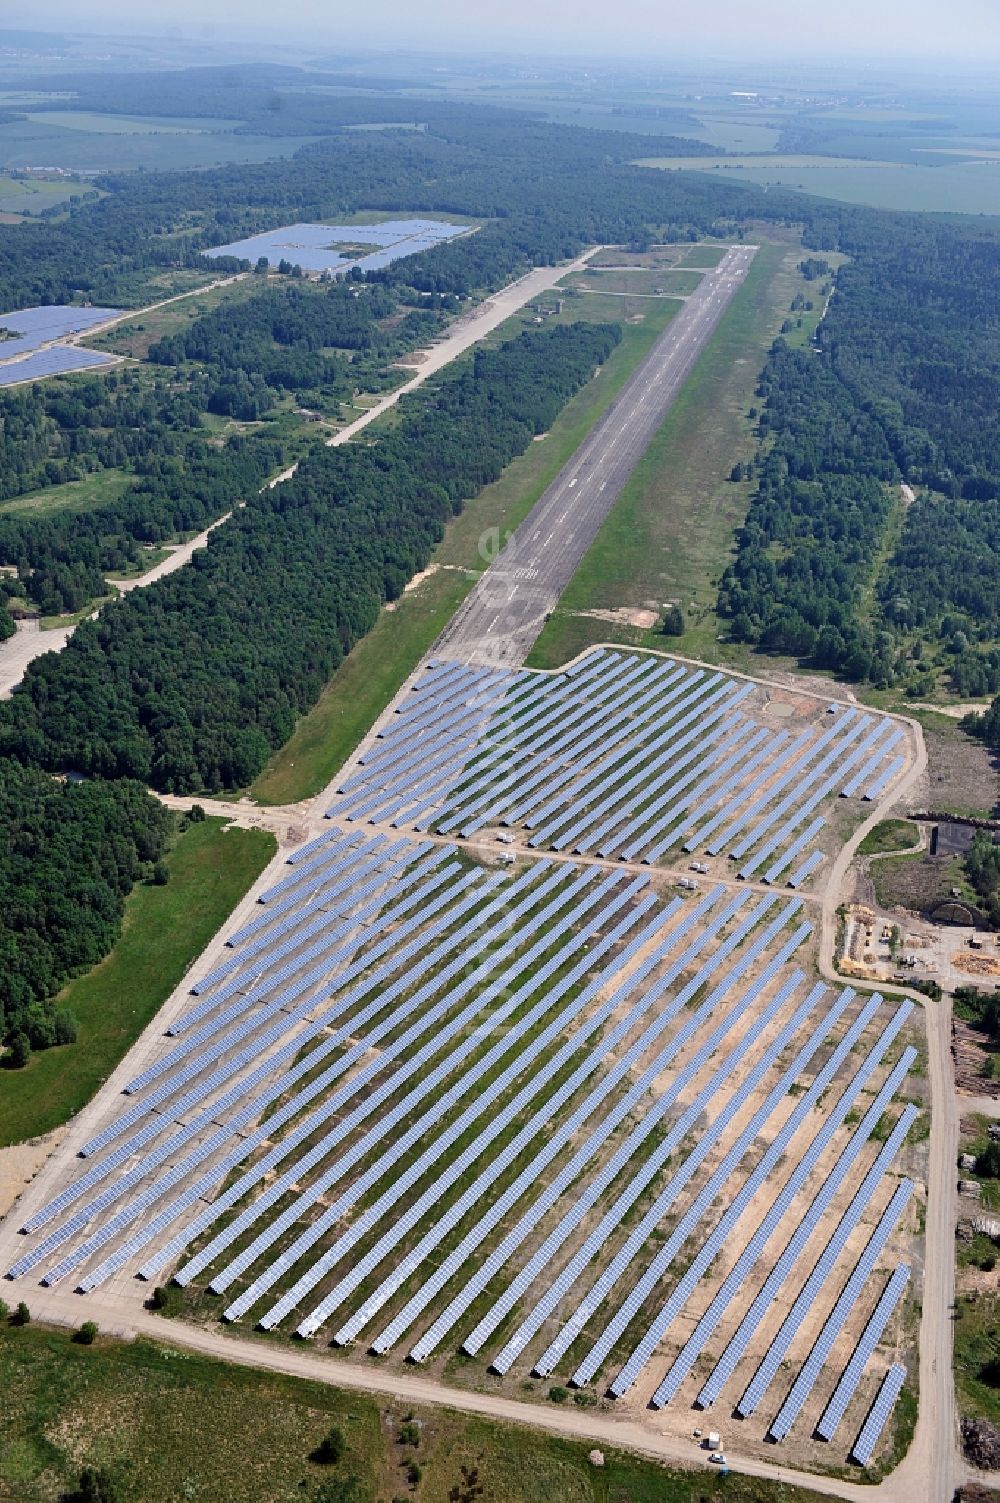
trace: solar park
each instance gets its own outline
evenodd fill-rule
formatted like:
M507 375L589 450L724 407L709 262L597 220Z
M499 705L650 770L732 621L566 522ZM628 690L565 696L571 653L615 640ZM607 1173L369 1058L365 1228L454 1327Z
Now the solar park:
M110 308L51 305L0 314L0 327L12 336L0 341L0 387L15 385L31 379L107 367L119 363L116 357L69 344L54 343L59 339L95 328L117 316L120 310Z
M866 1464L884 1453L907 1362L906 1313L921 1284L913 1247L923 1199L921 1036L914 1004L816 979L817 892L844 837L898 779L912 752L907 727L890 717L655 654L597 648L561 672L505 671L434 660L415 675L328 794L314 837L282 854L163 1012L121 1089L104 1091L87 1118L87 1138L27 1206L8 1278L136 1298L171 1277L187 1292L188 1314L338 1347L348 1362L417 1362L448 1382L461 1355L463 1383L519 1392L525 1382L564 1383L690 1431L693 1408L722 1415L734 1450L791 1445L813 1467Z
M438 220L406 219L385 221L368 225L296 223L203 251L207 258L235 257L256 263L262 256L275 269L284 260L310 273L332 272L345 273L354 266L363 272L378 270L403 257L420 253L468 232L469 226ZM338 246L371 247L370 251L344 253Z

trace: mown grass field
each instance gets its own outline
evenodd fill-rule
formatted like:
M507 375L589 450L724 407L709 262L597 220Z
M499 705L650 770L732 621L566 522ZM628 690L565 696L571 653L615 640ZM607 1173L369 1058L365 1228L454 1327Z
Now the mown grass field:
M138 885L127 900L123 933L110 955L99 965L70 983L56 999L73 1013L80 1025L77 1043L33 1054L26 1068L0 1073L0 1147L49 1132L79 1110L94 1094L273 855L277 843L268 832L228 827L225 820L212 818L186 828L168 854L169 880L164 886Z
M746 664L748 652L718 640L724 631L715 613L718 580L731 556L734 530L743 522L752 484L727 479L734 462L751 458L756 446L748 414L760 368L796 293L806 286L796 268L803 252L792 239L762 244L745 282L553 613L527 662L534 667L557 667L594 642L610 640L734 664ZM580 613L625 608L660 608L671 601L682 606L687 630L680 639Z
M127 1346L102 1339L88 1347L73 1344L68 1334L30 1327L0 1329L0 1390L4 1398L4 1421L0 1431L0 1497L22 1503L53 1503L76 1485L82 1466L98 1467L110 1478L122 1503L289 1503L319 1499L321 1487L340 1482L345 1503L385 1503L400 1496L421 1503L453 1503L456 1498L492 1503L699 1503L725 1498L736 1503L808 1503L816 1493L735 1474L722 1478L692 1451L693 1470L670 1470L636 1457L606 1450L604 1467L595 1469L586 1458L591 1446L430 1406L408 1407L320 1384L245 1369L172 1348L165 1327L163 1343L143 1339ZM333 1427L341 1433L344 1453L336 1464L324 1466L309 1458Z
M117 498L133 483L134 477L119 469L97 471L79 480L49 487L0 503L0 516L33 517L51 516L61 512L78 513L87 512Z
M432 561L433 571L389 610L383 610L373 631L354 648L335 673L316 706L300 720L291 739L270 761L251 789L253 797L265 805L294 802L317 793L331 779L426 652L470 590L476 576L493 560L497 545L521 521L620 390L624 382L677 310L678 304L666 299L646 304L649 311L641 322L625 326L622 340L598 376L568 402L548 434L510 464L499 480L484 489L449 525ZM563 319L574 317L579 304L598 302L615 305L618 300L578 298ZM523 324L523 315L510 323Z
M865 836L858 849L858 854L863 855L905 851L917 844L919 837L919 827L906 819L889 819L881 822Z
M565 281L567 286L595 292L656 296L661 288L666 296L686 296L696 291L702 280L699 270L692 269L668 269L647 268L603 269L599 267L578 273Z

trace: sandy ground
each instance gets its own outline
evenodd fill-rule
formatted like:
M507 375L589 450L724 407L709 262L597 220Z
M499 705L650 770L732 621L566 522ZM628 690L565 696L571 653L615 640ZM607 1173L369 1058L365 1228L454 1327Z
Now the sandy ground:
M58 1128L46 1136L23 1143L0 1148L0 1217L4 1216L27 1185L33 1178L47 1158L59 1145L65 1135L66 1128Z
M923 702L915 702L912 708L928 711L958 720L970 713L980 713L989 708L990 700L978 702L972 702L955 705L942 705Z
M18 621L15 635L0 644L0 699L9 698L14 688L21 680L30 662L49 651L61 651L72 632L70 627L41 631L36 621Z
M0 644L0 699L9 698L14 688L22 679L30 663L48 651L62 651L76 627L70 626L41 631L36 621L20 621L15 636ZM232 514L227 513L190 541L171 550L170 555L145 574L127 579L111 581L121 593L127 593L133 589L150 585L174 572L188 562L195 551L205 546L210 533Z
M643 629L651 629L656 625L657 612L649 609L628 607L609 608L609 609L596 608L576 613L580 615Z

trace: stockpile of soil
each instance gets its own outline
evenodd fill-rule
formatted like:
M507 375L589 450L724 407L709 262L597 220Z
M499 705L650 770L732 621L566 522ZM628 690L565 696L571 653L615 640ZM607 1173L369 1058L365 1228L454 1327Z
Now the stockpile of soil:
M985 1471L993 1471L1000 1470L1000 1430L988 1421L981 1419L962 1418L961 1426L963 1450L966 1457L972 1464Z

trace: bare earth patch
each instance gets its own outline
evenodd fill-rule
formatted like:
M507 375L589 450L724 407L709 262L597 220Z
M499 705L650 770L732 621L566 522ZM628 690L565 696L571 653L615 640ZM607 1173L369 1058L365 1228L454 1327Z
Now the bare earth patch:
M59 1145L67 1129L63 1126L42 1137L23 1143L0 1148L0 1216L5 1216L27 1184L32 1180L48 1156Z
M607 621L613 624L631 626L647 630L654 628L658 619L658 613L650 609L623 606L609 609L596 608L573 613L582 616Z
M997 803L998 783L996 758L980 743L966 738L964 734L925 729L925 742L928 759L926 782L926 799L928 808L972 816L992 813ZM915 791L911 798L921 799L921 791Z

